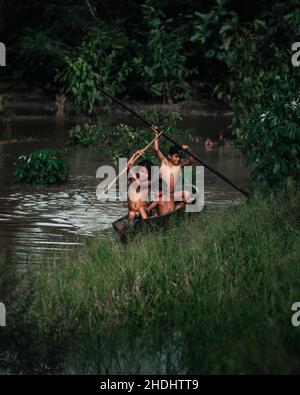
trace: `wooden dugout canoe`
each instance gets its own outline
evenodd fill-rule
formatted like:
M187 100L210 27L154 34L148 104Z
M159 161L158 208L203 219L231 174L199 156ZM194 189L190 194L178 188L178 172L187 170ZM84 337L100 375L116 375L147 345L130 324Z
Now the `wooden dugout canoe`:
M128 220L128 215L126 215L115 221L114 221L112 225L114 229L118 234L121 240L126 241L128 237L150 230L166 227L170 223L175 221L186 214L185 205L184 206L174 211L164 215L158 216L151 216L146 219L136 219L133 221ZM193 186L193 194L198 193L197 187ZM196 200L195 198L190 204L195 204Z

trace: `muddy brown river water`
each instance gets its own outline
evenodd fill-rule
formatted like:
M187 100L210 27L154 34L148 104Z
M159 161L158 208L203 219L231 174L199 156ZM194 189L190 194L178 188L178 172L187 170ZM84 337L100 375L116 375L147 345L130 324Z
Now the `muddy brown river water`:
M26 186L13 184L16 157L40 148L63 148L66 141L66 131L76 122L72 119L58 120L54 117L39 116L35 117L20 117L15 119L10 128L0 131L0 250L22 267L29 263L42 264L53 257L55 253L65 250L72 250L83 243L85 238L93 237L96 231L106 238L104 230L110 229L113 221L126 213L126 204L115 201L99 203L86 213L85 209L95 197L96 186L100 182L96 178L96 170L103 162L100 155L93 149L82 148L71 151L67 157L70 168L70 180L66 185L43 186ZM220 170L240 186L246 187L249 183L249 171L245 166L245 157L231 142L224 146L216 145L206 150L203 140L207 135L217 140L219 132L227 127L230 121L228 116L218 116L189 116L184 118L183 128L192 128L194 132L187 132L186 141L194 152L211 165ZM212 210L217 206L225 205L242 198L241 194L207 170L205 170L205 205ZM131 118L120 117L112 117L111 123L124 122L135 123Z

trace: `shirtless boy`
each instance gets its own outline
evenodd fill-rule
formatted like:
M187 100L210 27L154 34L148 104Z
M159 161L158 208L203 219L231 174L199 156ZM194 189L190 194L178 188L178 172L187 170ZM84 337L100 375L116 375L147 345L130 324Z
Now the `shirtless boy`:
M187 160L182 160L181 155L181 148L177 146L170 147L169 152L167 158L159 149L159 144L157 139L154 144L154 149L157 156L161 163L160 168L160 175L162 180L166 182L169 188L170 197L173 197L175 201L179 201L188 202L188 200L190 193L186 191L180 192L175 192L175 187L183 167L193 165L194 161L190 155ZM152 128L156 135L158 134L157 127L152 127ZM186 150L189 150L189 148L186 144L181 147Z
M128 205L128 218L133 221L137 216L145 220L148 216L147 211L148 197L149 193L149 189L151 182L151 170L152 162L145 159L138 163L139 168L138 172L133 172L131 161L128 162L130 184L128 190L128 197L127 201Z

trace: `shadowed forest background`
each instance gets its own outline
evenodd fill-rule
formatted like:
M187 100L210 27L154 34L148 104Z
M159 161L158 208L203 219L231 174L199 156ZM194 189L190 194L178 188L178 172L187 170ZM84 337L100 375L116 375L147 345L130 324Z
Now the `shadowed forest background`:
M46 3L38 0L23 2L1 0L0 5L0 37L7 47L7 68L1 70L1 90L24 88L31 91L37 86L50 93L65 94L80 112L88 115L93 123L97 122L97 112L107 104L97 87L101 86L122 99L147 102L172 103L189 99L197 100L214 99L228 106L232 114L232 122L235 133L240 139L240 146L246 150L249 162L256 165L255 178L270 185L289 176L299 176L299 142L296 135L299 121L299 106L290 111L291 103L296 103L299 96L299 70L291 65L291 45L299 38L300 14L298 1L257 1L247 2L220 0L204 1L114 1L78 0Z

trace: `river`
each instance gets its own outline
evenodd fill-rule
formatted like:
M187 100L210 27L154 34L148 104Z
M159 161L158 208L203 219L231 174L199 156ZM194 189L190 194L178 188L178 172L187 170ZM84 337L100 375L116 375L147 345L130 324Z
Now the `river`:
M27 264L42 264L52 258L55 254L65 250L72 250L82 244L86 238L93 237L96 231L105 236L105 231L110 228L113 221L126 213L126 204L114 201L98 203L86 213L86 208L95 197L96 186L100 182L96 178L96 169L104 163L99 153L92 148L82 148L70 150L67 159L70 169L70 181L65 185L42 186L27 186L14 183L13 178L17 156L42 148L63 148L67 139L67 130L76 123L74 119L58 119L53 116L16 117L10 128L0 130L0 249L6 258L12 259L21 268L26 268ZM220 132L228 127L230 120L228 116L222 115L205 116L186 116L183 120L182 128L194 130L187 133L185 143L206 162L225 174L240 186L247 187L249 180L249 172L245 165L245 157L230 141L224 146L215 145L209 148L204 147L203 139L208 136L216 140ZM216 206L226 205L241 198L241 194L209 171L205 169L205 205L212 209ZM126 122L135 123L129 116L111 116L111 123Z

